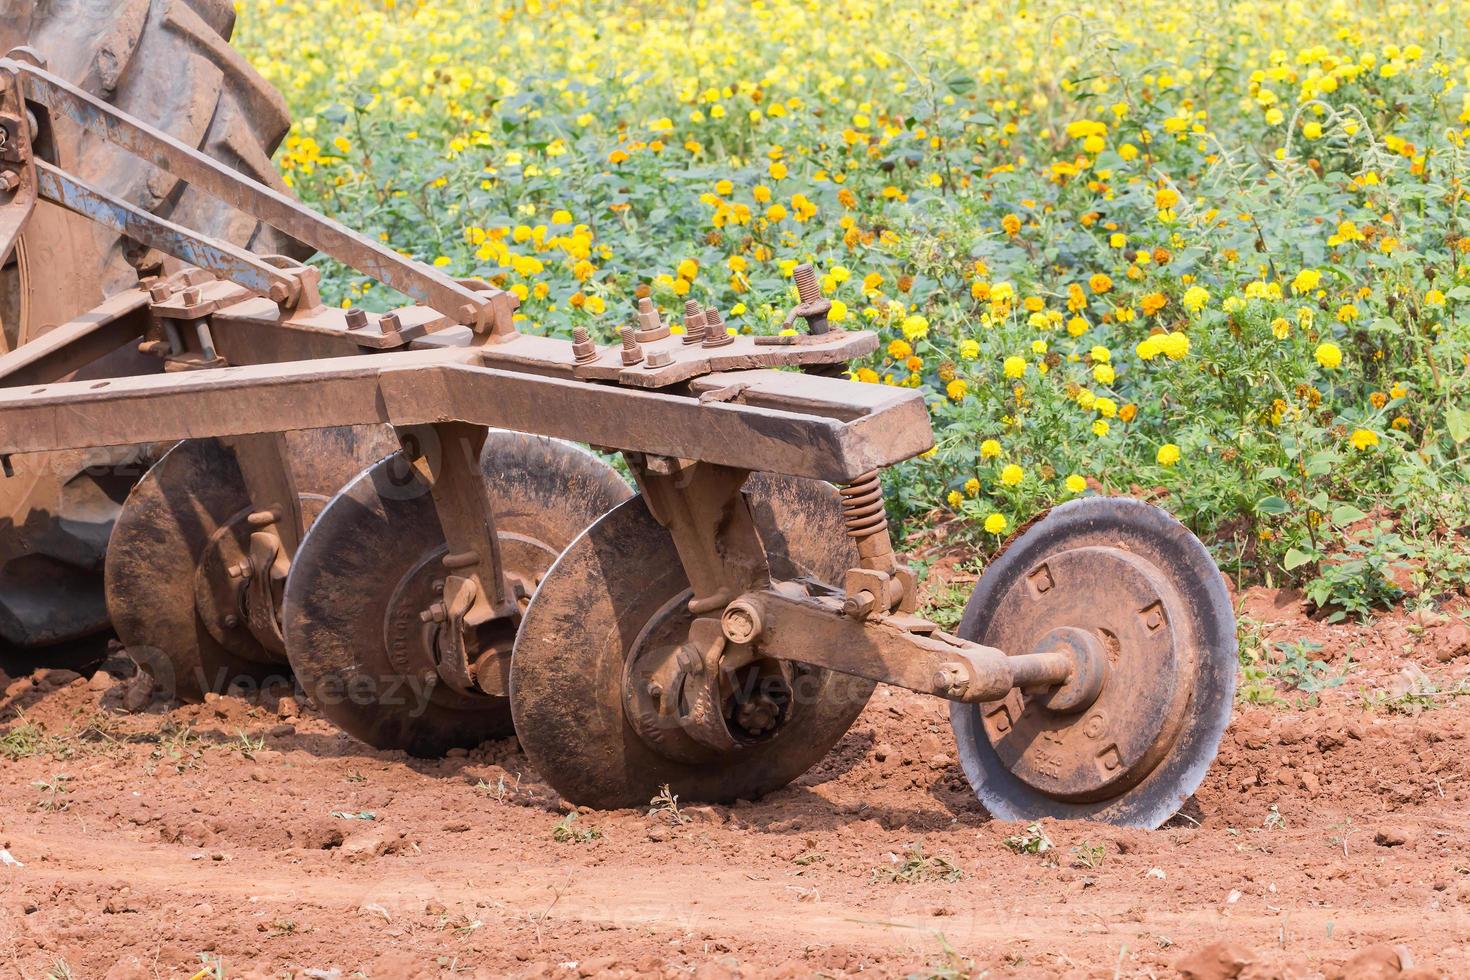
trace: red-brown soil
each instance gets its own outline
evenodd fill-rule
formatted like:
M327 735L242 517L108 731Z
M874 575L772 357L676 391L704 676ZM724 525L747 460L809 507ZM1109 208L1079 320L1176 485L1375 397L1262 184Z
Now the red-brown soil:
M126 978L208 976L723 976L891 975L1297 977L1470 976L1470 778L1469 639L1464 605L1428 615L1399 612L1366 624L1327 626L1308 620L1290 595L1250 592L1241 605L1268 642L1309 639L1346 681L1315 698L1290 690L1274 705L1241 704L1215 767L1184 814L1154 833L1079 823L1044 823L1053 848L1043 855L1014 853L1004 842L1027 828L986 819L957 767L944 703L884 688L833 754L796 784L755 804L684 808L688 823L638 811L581 813L570 826L600 832L586 843L552 839L564 812L509 739L436 763L367 750L305 707L277 694L124 711L131 684L121 657L91 680L55 670L4 682L0 718L4 744L0 844L19 866L0 859L0 975ZM882 873L916 849L954 863L962 878L902 883Z

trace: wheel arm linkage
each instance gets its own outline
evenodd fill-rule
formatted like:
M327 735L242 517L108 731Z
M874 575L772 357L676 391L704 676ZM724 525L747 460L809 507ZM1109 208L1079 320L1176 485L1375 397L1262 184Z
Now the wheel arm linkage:
M1078 651L1052 650L1015 654L964 640L939 630L935 624L907 614L859 619L846 615L842 596L812 595L796 583L775 583L769 588L744 594L725 608L721 621L724 637L731 643L756 646L762 656L820 667L959 702L974 703L1002 699L1015 688L1026 690L1063 688L1077 678L1100 676Z

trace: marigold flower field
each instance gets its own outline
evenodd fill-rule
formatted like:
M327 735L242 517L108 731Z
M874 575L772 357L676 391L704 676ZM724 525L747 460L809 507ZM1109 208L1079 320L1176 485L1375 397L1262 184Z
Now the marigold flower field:
M921 389L932 406L938 449L887 476L910 528L948 522L986 551L1047 504L1089 492L1151 494L1210 542L1226 571L1244 581L1296 582L1343 614L1395 599L1406 574L1430 593L1470 582L1470 281L1466 178L1470 175L1470 21L1460 3L1143 0L1123 7L951 0L497 3L466 0L241 0L237 42L289 101L297 121L277 161L294 190L320 209L459 275L487 277L521 297L521 330L566 334L579 323L610 337L642 294L673 310L689 295L725 310L733 330L774 332L793 298L792 266L815 261L842 325L878 330L884 347L855 377ZM395 300L337 274L334 297L382 308Z

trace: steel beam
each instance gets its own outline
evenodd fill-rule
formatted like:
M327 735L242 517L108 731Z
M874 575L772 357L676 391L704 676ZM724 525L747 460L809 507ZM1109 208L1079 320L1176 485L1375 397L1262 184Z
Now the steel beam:
M788 375L765 371L743 372L741 400L707 401L691 396L546 377L479 366L476 349L447 348L72 383L0 391L0 455L345 425L386 423L398 426L456 421L557 437L604 447L845 483L872 469L912 457L933 444L925 407L920 393L889 388L882 401L833 404L831 415L756 405L767 384L778 393ZM872 387L829 382L858 396L869 396ZM805 379L804 387L826 379Z

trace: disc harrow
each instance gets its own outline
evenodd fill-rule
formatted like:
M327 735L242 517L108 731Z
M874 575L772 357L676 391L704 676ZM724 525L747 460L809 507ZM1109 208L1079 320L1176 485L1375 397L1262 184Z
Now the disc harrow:
M514 732L541 775L571 803L607 807L640 806L665 783L685 800L759 797L803 774L845 734L878 681L948 700L963 767L979 798L998 817L1055 815L1157 827L1198 787L1229 717L1235 664L1234 621L1221 577L1201 544L1168 515L1136 500L1092 497L1062 505L1018 535L985 572L954 635L920 615L916 576L893 551L880 471L929 449L934 439L920 392L846 380L844 365L877 349L877 336L832 325L812 267L795 268L794 335L742 336L728 332L718 311L688 303L681 333L645 297L605 347L579 326L568 340L519 333L515 296L484 281L454 279L319 215L78 90L26 59L0 59L0 253L9 251L39 197L176 258L179 263L0 358L0 463L13 455L174 442L125 503L106 558L108 604L123 642L176 696L191 697L290 669L328 717L368 744L429 756ZM59 116L415 301L383 314L322 304L316 268L231 246L117 201L32 151L32 139ZM149 357L146 373L70 380L100 353L129 346ZM630 484L584 445L623 458Z

